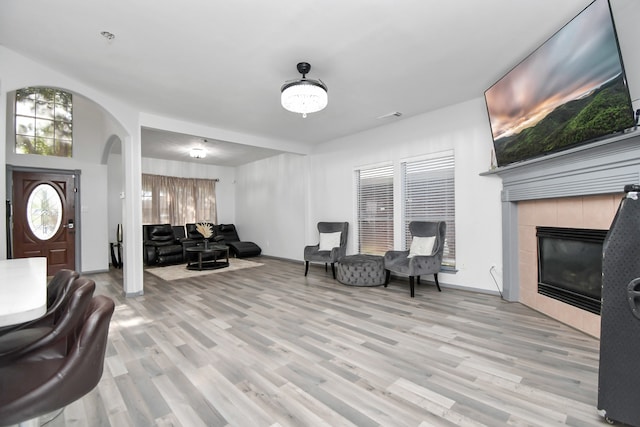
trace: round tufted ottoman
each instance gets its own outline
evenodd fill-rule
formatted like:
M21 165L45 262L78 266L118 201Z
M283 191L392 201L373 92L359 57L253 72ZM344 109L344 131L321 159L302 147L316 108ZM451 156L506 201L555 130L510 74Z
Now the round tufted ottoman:
M355 255L346 256L340 259L337 265L336 277L339 282L346 285L355 286L377 286L385 284L385 273L383 257L381 256L359 254Z

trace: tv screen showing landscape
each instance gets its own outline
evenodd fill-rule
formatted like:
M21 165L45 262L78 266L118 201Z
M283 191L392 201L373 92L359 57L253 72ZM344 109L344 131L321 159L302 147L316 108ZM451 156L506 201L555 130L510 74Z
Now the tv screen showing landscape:
M607 0L596 0L506 75L485 92L485 96L494 143L495 154L498 166L502 166L577 146L633 127L635 123L631 102L610 7Z

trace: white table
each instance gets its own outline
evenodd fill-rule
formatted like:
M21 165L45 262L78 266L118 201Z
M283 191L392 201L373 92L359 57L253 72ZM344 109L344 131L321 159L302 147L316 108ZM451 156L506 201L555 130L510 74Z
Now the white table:
M26 322L41 317L46 313L47 295L47 259L42 257L0 260L0 327Z

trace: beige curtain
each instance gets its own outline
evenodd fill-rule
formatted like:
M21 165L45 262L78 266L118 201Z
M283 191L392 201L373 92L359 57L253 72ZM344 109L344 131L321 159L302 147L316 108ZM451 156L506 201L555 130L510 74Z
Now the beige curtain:
M158 175L142 174L142 188L143 194L142 198L143 224L149 224L168 223L174 225L205 221L217 224L217 216L215 192L215 184L217 180L205 179L171 177Z

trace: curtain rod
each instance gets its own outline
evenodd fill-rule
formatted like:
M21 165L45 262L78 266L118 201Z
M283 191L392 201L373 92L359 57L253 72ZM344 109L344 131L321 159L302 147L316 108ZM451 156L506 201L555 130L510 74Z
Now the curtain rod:
M211 180L215 182L220 182L220 179L218 178L203 178L185 177L171 176L167 175L163 175L153 174L143 173L142 175L152 176L167 177L172 178L191 179L202 179Z

